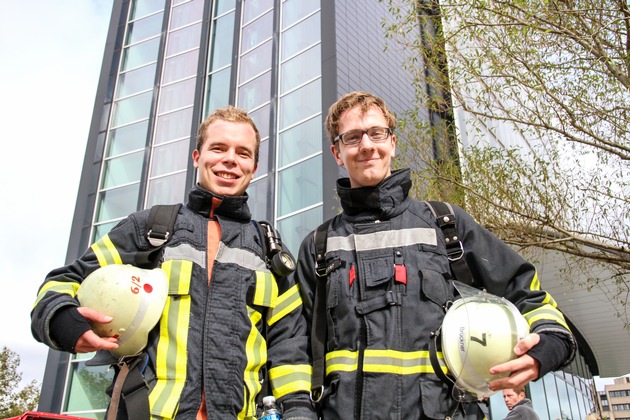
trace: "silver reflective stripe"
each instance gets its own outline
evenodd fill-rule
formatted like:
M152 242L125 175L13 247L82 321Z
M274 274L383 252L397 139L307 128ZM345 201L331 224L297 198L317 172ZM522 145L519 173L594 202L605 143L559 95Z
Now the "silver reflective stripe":
M173 260L185 260L190 261L204 268L206 264L206 252L195 249L191 245L187 244L182 244L175 247L166 247L164 253L164 261Z
M269 271L264 262L259 256L246 250L235 248L231 248L227 246L222 242L220 242L215 261L222 263L233 263L251 270L269 272Z
M409 246L419 244L437 246L437 235L435 229L431 228L411 228L413 229L391 230L358 235L350 235L346 237L334 236L327 237L327 251L340 251L338 250L350 251L354 250L359 251Z

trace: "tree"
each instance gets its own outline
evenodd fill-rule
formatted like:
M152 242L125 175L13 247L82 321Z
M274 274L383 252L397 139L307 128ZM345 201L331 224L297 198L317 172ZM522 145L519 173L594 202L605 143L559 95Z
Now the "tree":
M14 352L5 346L0 353L0 418L4 418L16 416L32 410L36 409L39 399L40 394L39 387L36 380L33 380L19 391L18 387L23 375L18 370L20 362L20 357Z
M585 288L604 284L629 329L625 308L630 292L630 11L627 0L447 0L380 0L388 3L393 19L384 22L390 48L403 48L417 52L405 65L416 83L416 105L402 116L399 132L403 157L399 164L415 168L416 184L423 189L415 194L456 202L497 235L531 257L550 250L561 253L567 260L564 274L567 281L586 275ZM418 119L418 108L428 109L430 121Z

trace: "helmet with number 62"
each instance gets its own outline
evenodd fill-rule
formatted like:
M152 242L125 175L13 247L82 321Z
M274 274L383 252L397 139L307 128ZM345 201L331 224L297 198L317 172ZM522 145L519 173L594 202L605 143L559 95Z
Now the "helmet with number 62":
M494 393L488 387L488 382L506 375L491 375L488 370L494 366L517 358L513 350L518 341L529 333L529 324L514 305L506 299L483 292L473 296L465 297L454 302L445 315L441 331L442 350L447 366L456 380L456 386L476 395L480 398Z
M159 268L148 270L129 265L112 264L102 267L90 274L82 283L77 292L77 298L81 306L87 307L112 317L112 321L108 323L91 322L93 332L102 337L117 337L119 347L111 352L116 357L136 355L142 351L147 343L149 333L158 322L165 306L168 293L168 280L165 272Z

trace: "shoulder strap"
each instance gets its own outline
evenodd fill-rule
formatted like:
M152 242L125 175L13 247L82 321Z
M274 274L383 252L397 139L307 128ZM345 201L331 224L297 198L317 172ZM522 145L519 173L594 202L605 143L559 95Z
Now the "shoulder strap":
M462 242L458 238L457 233L456 218L452 206L448 203L437 201L426 201L426 203L436 219L437 224L443 230L445 241L447 254L452 273L457 280L468 285L474 285L474 279L464 257L464 250Z
M147 221L146 235L149 243L155 248L135 253L134 265L138 267L144 267L151 268L155 267L156 256L159 255L159 251L172 236L176 219L182 204L162 205L156 205L151 208Z
M151 209L147 223L147 237L152 246L159 247L163 246L170 238L174 229L175 220L182 205L183 204L179 203L178 204L168 205L154 205Z
M315 230L314 235L316 258L316 284L314 301L312 313L311 338L311 350L313 362L311 393L311 397L314 402L319 402L324 394L325 368L325 345L327 338L326 305L326 277L328 273L325 260L327 235L329 226L332 218L323 223Z

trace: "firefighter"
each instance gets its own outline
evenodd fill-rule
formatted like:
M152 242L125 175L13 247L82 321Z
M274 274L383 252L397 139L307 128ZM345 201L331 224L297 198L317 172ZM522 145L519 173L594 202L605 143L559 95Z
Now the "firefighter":
M325 261L323 273L318 263L316 231L305 238L300 247L295 278L303 293L304 313L311 326L320 306L315 306L317 286L323 283L326 287L323 299L326 335L325 344L325 378L322 388L314 387L313 391L323 419L438 419L477 415L476 406L455 394L453 385L442 379L430 361L430 343L435 332L439 330L448 304L457 298L443 234L427 204L412 199L408 194L412 184L409 169L390 170L396 144L396 119L383 100L367 92L353 92L344 96L330 107L325 126L331 141L330 150L338 165L347 171L348 177L337 180L337 190L343 211L329 222L326 235ZM549 294L542 290L534 266L481 226L460 208L453 206L457 225L457 240L461 242L478 287L512 302L525 317L532 331L515 345L515 359L491 368L489 373L508 376L493 380L488 386L492 391L524 384L569 363L574 356L576 345L562 314ZM312 345L310 351L314 360L313 379L315 382L317 356Z
M307 342L305 322L300 318L301 300L297 286L285 275L274 275L266 263L262 236L256 224L252 222L245 192L257 168L261 135L247 112L232 107L215 110L199 127L196 148L191 155L200 181L190 191L187 204L178 211L173 232L158 257L152 257L152 247L147 238L149 209L131 214L95 243L76 261L49 273L39 291L31 316L33 337L54 349L74 353L84 353L102 350L115 352L118 347L118 335L99 337L91 328L90 322L104 325L116 318L116 314L105 314L80 305L75 294L84 279L101 267L113 264L138 265L139 260L162 269L168 277L168 294L159 322L148 334L148 344L140 354L121 358L114 362L117 373L113 384L122 383L122 397L116 395L117 387L112 385L108 391L119 407L109 407L109 418L134 418L195 419L256 418L256 402L266 377L270 378L271 390L284 409L284 419L314 418L308 394L310 390L310 367L304 351ZM138 379L140 373L139 392L131 387L129 378ZM120 301L120 307L131 303ZM133 395L144 395L136 401Z

